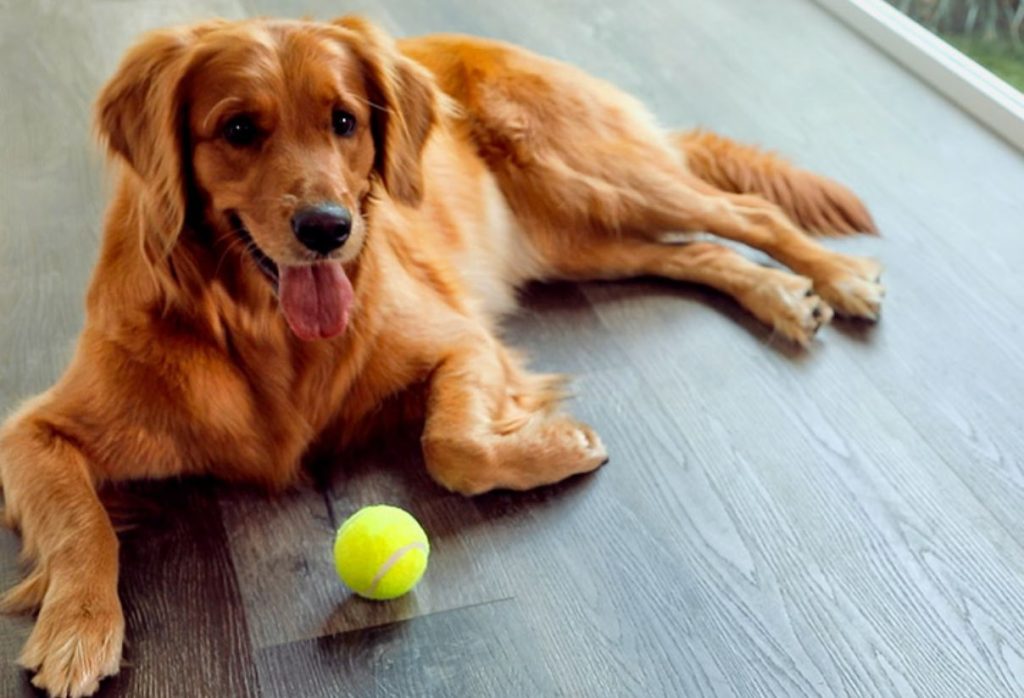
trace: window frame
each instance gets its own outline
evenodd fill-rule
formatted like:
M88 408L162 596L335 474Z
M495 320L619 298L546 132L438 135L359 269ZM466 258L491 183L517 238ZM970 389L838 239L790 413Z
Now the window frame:
M864 37L1021 151L1024 151L1024 95L1013 87L919 24L882 0L813 0Z

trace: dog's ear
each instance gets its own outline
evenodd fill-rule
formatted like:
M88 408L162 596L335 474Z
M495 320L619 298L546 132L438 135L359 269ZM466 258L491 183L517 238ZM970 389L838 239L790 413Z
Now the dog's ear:
M423 181L421 167L422 150L437 117L437 95L432 76L421 66L401 55L392 39L369 22L359 17L345 17L332 21L334 25L341 28L346 42L362 64L371 108L371 122L375 151L375 169L392 199L415 207L423 198Z
M195 26L155 31L145 36L128 51L114 75L102 89L96 105L96 124L99 135L114 156L122 158L137 174L142 184L145 225L142 234L143 251L152 264L169 254L185 223L187 192L184 170L186 160L183 115L180 93L198 30Z

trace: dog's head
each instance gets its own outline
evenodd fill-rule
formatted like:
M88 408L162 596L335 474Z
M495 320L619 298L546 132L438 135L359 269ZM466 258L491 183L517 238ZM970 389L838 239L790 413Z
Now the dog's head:
M252 273L262 272L278 291L280 307L293 331L303 339L335 336L345 329L354 292L345 271L359 256L367 235L366 202L371 193L414 207L422 199L421 150L435 119L435 95L429 75L420 67L400 55L391 39L361 19L345 18L328 24L257 20L238 22L218 21L151 33L131 50L101 94L97 107L98 126L111 151L135 170L143 195L143 250L148 261L159 272L187 225L211 231L216 242L234 241L233 253L250 255Z

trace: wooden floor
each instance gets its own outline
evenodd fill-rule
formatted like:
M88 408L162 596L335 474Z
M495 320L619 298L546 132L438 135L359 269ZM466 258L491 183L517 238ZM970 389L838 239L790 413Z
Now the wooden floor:
M575 411L598 427L611 451L611 463L596 474L541 491L463 499L440 490L426 479L413 434L337 462L320 482L278 499L203 482L146 485L129 494L138 526L124 535L122 592L128 620L127 664L102 696L1022 696L1024 685L1024 160L807 0L680 0L356 1L225 0L0 2L0 410L49 385L64 367L81 324L83 291L94 257L106 183L88 124L91 99L130 40L144 28L211 15L365 12L398 33L456 30L506 38L580 65L640 95L666 125L705 125L737 138L767 144L852 185L870 203L885 237L836 242L841 249L877 255L887 264L888 302L880 327L836 324L810 352L795 352L722 297L696 288L653 282L535 288L507 334L535 356L535 366L578 375ZM329 562L333 529L354 508L378 501L406 506L424 523L434 541L431 569L414 595L387 605L348 597ZM26 619L1 618L0 697L32 695L27 679L12 663L30 627ZM17 580L16 536L1 531L0 584Z

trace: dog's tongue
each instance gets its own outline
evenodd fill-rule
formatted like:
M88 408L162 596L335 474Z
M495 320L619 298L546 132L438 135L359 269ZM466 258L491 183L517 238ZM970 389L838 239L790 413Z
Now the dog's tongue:
M291 329L299 338L307 341L335 336L343 332L346 326L354 293L351 284L340 263L322 263L309 266L281 266L279 278L279 298L282 311Z

